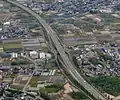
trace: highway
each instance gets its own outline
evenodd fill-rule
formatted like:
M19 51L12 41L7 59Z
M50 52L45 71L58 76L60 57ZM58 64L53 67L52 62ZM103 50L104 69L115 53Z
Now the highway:
M106 100L101 94L88 83L85 81L83 77L79 74L70 61L68 57L60 43L58 39L58 36L57 35L49 25L36 13L30 9L20 4L19 3L12 0L4 0L11 4L15 5L27 12L36 18L46 31L48 36L49 36L53 43L53 45L54 45L62 60L66 67L65 67L66 69L79 84L83 87L92 95L98 100Z

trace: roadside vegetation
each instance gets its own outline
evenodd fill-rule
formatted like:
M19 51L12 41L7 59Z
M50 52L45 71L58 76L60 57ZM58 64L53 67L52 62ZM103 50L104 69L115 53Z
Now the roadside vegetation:
M98 77L90 78L92 84L97 88L101 89L106 92L110 94L115 96L120 95L120 77L116 77L106 76L100 76Z

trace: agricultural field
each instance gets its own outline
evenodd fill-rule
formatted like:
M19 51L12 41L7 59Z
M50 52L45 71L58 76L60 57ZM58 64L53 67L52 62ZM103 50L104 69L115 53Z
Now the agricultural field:
M37 87L37 83L39 78L38 76L34 76L34 78L33 76L29 84L31 87Z
M60 85L58 84L54 84L50 86L45 86L45 88L41 88L40 91L40 92L49 93L55 93L63 89L64 88Z
M21 42L7 42L9 43L4 43L3 46L4 50L7 51L16 49L21 50L23 49L23 44L22 46Z
M25 85L27 82L29 78L29 76L27 75L19 75L14 79L13 84L12 83L10 87L16 89L22 90Z

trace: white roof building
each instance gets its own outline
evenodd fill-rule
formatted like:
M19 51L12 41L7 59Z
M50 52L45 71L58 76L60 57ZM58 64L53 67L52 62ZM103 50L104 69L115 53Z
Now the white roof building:
M2 28L0 28L0 31L2 31Z
M11 57L13 58L17 58L18 56L18 54L16 53L11 53Z
M4 25L10 25L10 22L5 22Z
M44 58L48 59L51 59L52 57L53 56L49 53L47 53L41 52L39 55L41 59L46 59Z
M31 51L30 53L30 57L33 58L38 58L38 52L36 51Z

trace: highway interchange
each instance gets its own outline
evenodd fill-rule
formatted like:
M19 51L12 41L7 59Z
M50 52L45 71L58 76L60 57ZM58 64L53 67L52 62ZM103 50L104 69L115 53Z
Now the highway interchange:
M99 92L88 83L84 80L84 79L78 72L74 67L68 57L60 43L57 35L49 25L36 13L30 9L12 0L4 0L11 4L15 5L27 12L36 18L46 31L48 36L49 36L53 43L53 44L55 47L60 56L66 67L65 67L67 70L76 81L86 90L98 100L106 100ZM23 90L24 91L27 85L27 83L25 87Z

